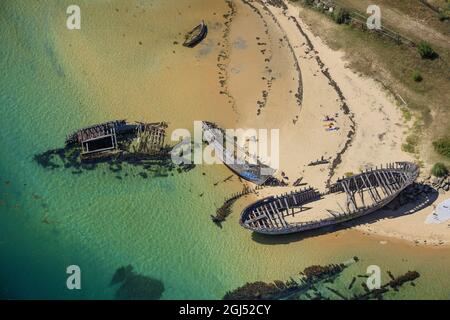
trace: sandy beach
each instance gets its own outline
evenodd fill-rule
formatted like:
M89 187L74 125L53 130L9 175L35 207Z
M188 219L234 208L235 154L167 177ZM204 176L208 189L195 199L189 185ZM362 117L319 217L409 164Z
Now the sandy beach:
M320 189L328 182L332 182L348 173L357 173L364 169L394 161L415 161L414 157L400 150L406 128L401 112L393 96L372 79L362 77L349 69L342 53L329 48L309 30L299 17L300 8L280 1L236 1L237 14L231 28L229 42L236 44L230 47L229 91L235 100L238 112L238 126L245 128L280 128L280 169L277 176L291 186L286 188L265 188L235 207L236 210L257 199L293 190L292 183L302 176L304 182ZM363 232L405 240L416 245L450 246L450 235L448 223L427 226L424 221L438 203L448 198L449 194L442 194L432 204L411 214L386 210L373 214L369 221L361 220L346 226ZM338 131L326 131L323 120L327 116L334 117ZM329 160L331 164L311 167L306 164L322 157ZM261 55L269 59L257 62L258 50L262 41L265 50ZM263 107L258 108L262 91L268 92ZM302 92L301 103L296 99L295 92ZM296 71L295 65L300 66L300 72ZM296 87L300 82L301 90ZM259 27L250 29L250 25ZM268 77L271 81L265 82Z

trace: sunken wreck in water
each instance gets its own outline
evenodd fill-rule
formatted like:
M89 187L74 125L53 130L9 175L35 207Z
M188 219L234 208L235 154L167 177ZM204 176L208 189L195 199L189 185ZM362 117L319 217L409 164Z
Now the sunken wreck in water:
M116 120L94 125L81 129L68 136L66 140L66 148L76 147L81 149L80 154L81 161L93 161L127 153L153 155L157 155L164 149L165 133L167 126L166 122L152 123L129 123L124 120Z
M322 193L312 187L279 196L272 196L254 203L243 210L240 220L242 226L257 233L274 235L295 233L334 225L367 215L383 207L393 200L402 191L416 180L419 174L419 169L417 165L407 162L396 162L383 167L367 170L357 175L340 179L329 187L327 191Z

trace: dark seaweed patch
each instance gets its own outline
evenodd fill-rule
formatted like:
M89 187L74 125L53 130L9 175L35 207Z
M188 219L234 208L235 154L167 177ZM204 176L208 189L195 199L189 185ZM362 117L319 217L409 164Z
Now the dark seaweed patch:
M133 267L130 265L126 266L124 266L117 269L111 281L110 285L114 285L122 282L130 275L132 275L133 271Z
M162 281L146 276L135 273L132 266L128 265L129 266L118 268L115 273L111 281L111 285L121 284L115 294L115 299L120 300L156 300L160 299L165 289Z
M358 262L358 258L354 257L352 261L346 263L336 264L330 264L325 266L315 265L308 267L301 272L300 277L292 278L285 282L279 280L269 283L258 281L246 284L225 294L224 299L239 300L250 300L261 299L265 300L288 299L339 299L346 300L350 299L355 300L383 299L385 294L392 291L398 292L404 284L409 283L415 287L414 281L420 277L419 273L415 271L409 271L397 277L388 272L390 281L382 285L377 289L369 289L366 283L368 275L362 277L359 275L353 277L345 292L341 292L336 288L339 284L332 286L334 280L338 279L345 269ZM362 283L358 286L354 286L357 281Z
M78 175L87 171L91 171L97 169L100 164L107 164L110 172L115 173L116 179L122 179L121 173L124 169L123 165L125 164L141 168L146 171L138 173L142 178L146 179L150 177L168 177L167 172L171 172L175 170L179 173L187 172L195 168L195 164L186 164L176 165L171 161L170 152L171 148L165 148L158 154L153 154L129 153L125 152L105 157L87 160L81 160L80 148L69 146L68 147L49 150L34 156L33 160L39 165L46 169L51 170L60 168L71 169L71 174Z

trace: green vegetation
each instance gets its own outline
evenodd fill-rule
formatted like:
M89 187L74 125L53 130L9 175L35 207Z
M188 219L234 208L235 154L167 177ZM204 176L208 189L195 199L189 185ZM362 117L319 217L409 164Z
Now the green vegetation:
M312 31L327 43L332 49L344 51L350 68L364 75L371 77L383 84L388 92L397 97L405 122L413 123L408 133L420 137L425 133L432 139L420 139L418 145L410 144L415 140L411 138L402 145L403 150L415 153L429 164L429 161L436 161L432 154L423 152L430 149L431 142L439 137L446 136L450 137L450 108L448 104L450 100L450 83L448 79L448 61L450 61L450 50L437 38L431 36L429 32L408 27L419 23L424 25L427 30L434 30L439 34L445 34L449 30L445 26L447 22L443 23L438 20L437 14L415 1L401 0L396 1L386 0L379 0L380 4L393 11L383 17L383 26L406 37L418 44L425 40L428 45L422 44L420 47L425 57L433 57L433 52L439 52L439 59L423 59L418 53L418 46L412 46L395 42L374 32L370 32L356 23L339 25L332 21L331 15L314 6L305 5L306 0L296 2L303 4L305 9L300 14L301 18L310 26ZM365 14L365 1L355 0L334 0L338 6L346 8L351 12L355 11ZM400 25L396 22L400 15L407 17L405 23ZM330 19L323 19L324 14ZM421 82L415 80L422 78ZM424 148L419 144L425 144Z
M438 57L438 55L434 50L427 42L423 41L421 41L418 46L417 49L422 59L428 59L432 60Z
M436 152L441 155L445 157L450 158L450 137L445 137L447 138L441 138L433 142L433 145Z
M350 14L350 13L347 9L343 8L337 8L333 13L332 17L334 21L338 24L345 24L349 23L351 19Z
M415 151L415 147L409 144L406 143L402 145L402 151L409 153L414 153Z
M448 174L448 170L444 164L442 163L436 163L432 168L431 172L433 176L440 177L446 176Z
M347 172L343 175L347 178L351 177L355 174L352 172Z
M409 153L415 153L420 140L419 136L416 134L410 134L406 139L406 143L402 145L402 150Z
M350 23L351 19L351 15L349 10L343 7L337 7L333 10L335 11L330 11L326 10L323 6L319 5L315 5L314 0L302 0L303 4L307 6L311 7L318 11L322 13L326 13L328 16L332 18L332 20L338 24L346 24ZM290 1L297 2L297 0L296 0L292 0Z
M402 107L401 110L401 111L406 122L409 122L412 118L412 114L410 110L406 107Z
M417 71L414 71L412 76L414 81L416 82L420 82L424 79L423 78L420 72L416 70Z
M450 19L450 17L444 12L440 12L439 15L439 19L442 23L443 22Z

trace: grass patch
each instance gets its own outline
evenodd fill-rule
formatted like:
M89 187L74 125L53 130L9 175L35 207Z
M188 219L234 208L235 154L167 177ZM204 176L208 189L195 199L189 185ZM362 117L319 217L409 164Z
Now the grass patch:
M450 137L445 137L447 138L441 138L433 142L433 146L436 152L441 155L447 158L450 158Z
M425 56L430 56L438 48L440 58L434 60L422 59L418 52L418 48L405 45L399 45L394 41L381 36L374 32L369 32L351 24L338 25L330 19L323 19L324 15L314 8L309 6L303 6L300 16L311 28L313 32L323 40L334 50L343 50L346 54L345 58L349 63L350 68L364 75L379 81L389 91L402 98L400 109L406 122L415 121L410 132L420 137L425 132L431 139L421 139L420 144L426 144L425 148L406 142L402 148L411 152L415 151L428 150L433 140L441 136L450 136L450 126L448 122L450 115L450 82L448 78L448 65L446 61L450 61L450 51L433 38L419 38L427 33L413 32L401 25L399 31L419 44L422 39L432 44L431 52L426 45L421 46ZM419 13L431 17L423 22L425 26L438 30L445 30L434 14L419 3L401 0L401 5L395 1L379 0L384 6L412 16L422 23ZM351 11L356 10L363 12L367 8L366 1L348 0L338 0L337 3ZM395 31L398 25L395 15L392 21L385 17L382 24ZM419 155L426 161L432 161L433 155L424 152ZM422 78L421 82L417 81Z
M317 4L312 0L301 0L302 4L311 8L321 13L325 14L335 22L335 23L340 24L346 24L350 23L351 19L351 14L349 10L343 7L337 7L332 11L326 10L322 5L318 4ZM291 0L291 2L297 2L297 0Z
M354 173L352 172L347 172L343 175L347 178L354 176Z
M443 177L447 175L448 174L448 170L444 164L442 163L437 163L433 165L431 172L433 176L438 177Z
M442 22L449 20L450 20L450 18L446 13L442 12L440 12L439 15L439 20Z
M402 151L409 153L415 153L415 147L409 144L405 143L406 144L402 144Z
M338 24L345 24L350 22L351 16L350 18L350 13L347 9L343 8L337 8L333 13L332 17L334 21Z
M412 114L410 110L406 107L401 107L401 110L403 117L407 123L408 122L411 121L412 117Z
M417 49L422 59L426 59L433 60L439 57L438 56L438 55L434 50L427 42L423 41L421 41L418 46Z
M415 134L413 134L409 135L406 139L406 141L409 145L410 144L414 146L417 146L419 142L419 136Z
M406 141L407 142L402 145L402 150L405 152L411 153L415 153L417 152L417 148L419 144L420 140L418 133L414 133L407 136ZM418 132L419 131L418 129L414 129L414 132Z
M413 72L412 77L415 82L420 82L424 79L423 78L420 72L416 70L416 71Z

